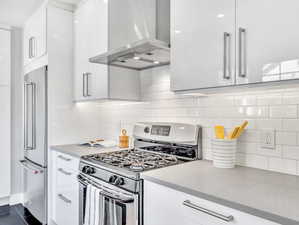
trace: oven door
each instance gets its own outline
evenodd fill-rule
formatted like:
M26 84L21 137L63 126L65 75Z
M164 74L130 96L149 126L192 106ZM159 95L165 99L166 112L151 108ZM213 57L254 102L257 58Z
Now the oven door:
M86 201L87 185L93 183L91 184L95 186L101 190L101 198L100 209L98 213L100 214L100 225L140 225L139 210L139 195L130 193L108 184L97 180L96 183L94 181L90 182L90 179L82 181L82 177L79 176L78 178L80 185L80 213L79 224L82 225L84 224L85 213Z

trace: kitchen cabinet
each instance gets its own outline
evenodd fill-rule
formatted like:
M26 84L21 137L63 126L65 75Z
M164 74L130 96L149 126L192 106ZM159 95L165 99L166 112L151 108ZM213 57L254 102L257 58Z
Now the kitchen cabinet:
M146 181L144 183L144 225L187 225L219 225L230 224L229 222L236 225L277 225L279 224L251 215L203 199L180 192L158 184Z
M234 74L234 44L235 34L234 36L235 27L234 23L235 19L235 0L229 0L225 1L217 0L193 0L186 2L178 0L173 0L171 6L171 89L175 91L202 88L232 85L235 83Z
M109 99L120 100L133 100L135 101L140 99L140 83L139 72L126 69L113 68L106 65L91 63L89 62L89 58L96 56L97 54L107 52L110 47L114 47L119 44L118 38L111 38L114 37L123 37L125 34L122 26L122 29L114 32L109 28L109 24L113 21L111 15L108 15L108 10L110 13L113 1L99 0L87 0L79 4L74 14L74 89L74 102L84 101L105 100ZM135 38L132 34L130 37ZM135 40L131 40L130 42L137 41ZM127 37L126 40L131 38Z
M11 34L10 30L6 29L2 29L0 28L0 102L1 106L0 113L0 128L1 146L0 155L1 153L0 164L0 175L1 179L0 192L0 198L5 198L9 197L11 190L11 139L10 135L11 127L11 90L10 86L11 68L11 48L10 50L11 42Z
M107 14L108 10L107 5L104 0L99 1L93 0L88 0L76 10L74 17L74 50L74 75L75 73L74 82L74 97L76 102L77 101L99 99L104 99L108 98L108 67L105 65L94 64L89 62L89 58L93 56L99 52L103 52L107 51L108 45L108 25Z
M53 218L54 222L58 225L63 225L67 224L78 225L79 223L79 184L76 178L78 174L79 164L79 159L63 153L53 151L52 156L53 163L52 172L52 179L53 191L52 198L53 204Z
M33 61L37 59L46 54L47 50L47 4L44 3L26 22L24 26L24 41L23 39L24 47L24 64L25 66L29 64Z
M237 44L238 48L237 53L237 84L259 83L263 83L271 81L277 81L295 79L299 79L299 47L298 43L299 35L299 31L293 28L298 25L299 17L297 10L299 7L299 2L292 0L278 0L274 1L268 0L237 0L236 11L236 30L238 39Z
M242 84L254 84L265 85L274 84L273 81L285 81L299 78L299 47L297 43L299 32L295 29L299 16L295 11L299 6L298 1L290 0L285 1L257 0L229 0L224 2L220 0L190 0L187 4L177 0L173 0L171 7L171 34L172 38L171 57L171 90L176 91L185 91L197 89L211 89L219 87L237 87Z

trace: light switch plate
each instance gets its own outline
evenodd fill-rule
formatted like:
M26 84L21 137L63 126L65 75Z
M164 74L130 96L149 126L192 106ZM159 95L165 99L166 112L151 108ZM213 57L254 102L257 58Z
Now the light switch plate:
M271 149L275 149L275 130L269 129L264 129L266 130L261 130L260 133L260 140L261 148Z

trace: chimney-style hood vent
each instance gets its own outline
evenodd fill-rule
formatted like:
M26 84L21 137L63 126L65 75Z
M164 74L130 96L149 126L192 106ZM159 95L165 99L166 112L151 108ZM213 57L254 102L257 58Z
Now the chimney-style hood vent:
M156 35L151 38L140 39L140 40L126 45L122 47L113 49L113 47L105 53L100 53L100 54L89 59L90 63L96 63L119 67L136 70L141 70L167 65L171 64L170 63L170 0L148 0L156 3L155 12L156 17L155 20L155 24L151 24L156 28ZM118 16L117 9L113 10L114 9L110 10L110 15L114 15ZM133 4L138 4L138 2L134 2L134 0L129 0ZM118 28L113 27L113 30L117 30ZM115 22L109 25L114 26ZM113 34L114 36L109 36L112 38L117 34ZM140 17L140 21L144 20ZM142 8L146 10L146 8ZM111 44L111 38L110 41Z
M119 67L137 70L142 70L170 64L170 49L167 43L157 40L151 40L145 39L147 40L142 40L128 45L128 46L113 50L103 54L94 57L89 59L89 62L109 65Z

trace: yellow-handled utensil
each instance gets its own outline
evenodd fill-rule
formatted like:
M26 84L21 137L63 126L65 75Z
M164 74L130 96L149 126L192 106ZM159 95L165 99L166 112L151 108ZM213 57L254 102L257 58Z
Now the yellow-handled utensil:
M216 126L215 127L215 135L217 139L224 139L225 137L225 131L223 126L218 125Z

